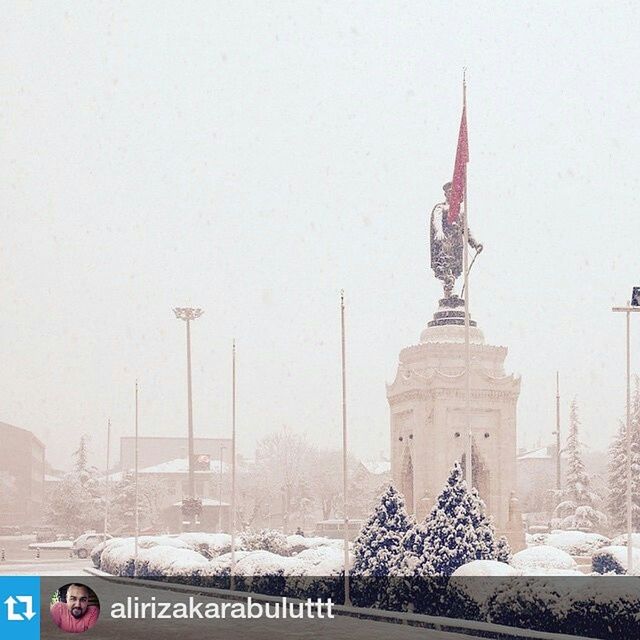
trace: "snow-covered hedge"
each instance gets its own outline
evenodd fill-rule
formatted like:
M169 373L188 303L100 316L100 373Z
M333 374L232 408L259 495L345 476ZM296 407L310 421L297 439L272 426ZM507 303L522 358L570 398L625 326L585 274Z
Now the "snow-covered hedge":
M616 537L610 542L611 546L627 546L628 538L628 534L624 534ZM632 533L632 546L636 547L640 547L640 533Z
M260 550L270 552L282 556L290 554L290 549L288 543L287 537L278 531L267 529L263 529L258 531L248 531L243 533L240 540L242 549L250 551L256 551Z
M543 545L557 548L573 556L591 556L593 552L611 543L609 539L602 535L596 533L580 531L573 531L555 530L548 534L539 534L532 536L530 544L533 546L539 545Z
M480 604L487 621L527 629L534 629L544 631L559 631L562 616L560 609L562 599L566 594L558 590L556 582L549 579L539 578L519 578L510 583L506 581L502 581L494 586L493 592L487 600Z
M500 576L500 577L521 575L514 567L502 562L491 560L475 560L459 567L452 575L452 577L491 576Z
M572 582L572 588L567 601L562 619L562 628L565 632L600 638L622 639L640 637L640 590L637 582L624 579L606 579L598 578L584 578L577 582Z
M551 570L574 570L578 567L575 561L568 553L557 548L545 545L529 547L513 555L512 563L515 568L521 571L523 575L530 575L530 572L538 570L546 571Z

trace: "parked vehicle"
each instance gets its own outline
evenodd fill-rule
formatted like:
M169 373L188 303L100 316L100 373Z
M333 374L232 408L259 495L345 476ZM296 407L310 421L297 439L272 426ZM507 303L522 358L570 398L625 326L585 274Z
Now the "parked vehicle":
M0 536L18 536L22 534L22 529L18 526L12 526L6 525L8 526L0 526Z
M33 533L36 537L36 542L51 542L56 540L56 531L55 527L48 525L44 525L42 526L38 526L34 528Z
M344 520L338 519L331 519L317 522L315 528L314 535L323 537L334 538L344 538ZM348 539L353 540L358 534L364 524L364 520L358 519L350 519L348 523Z
M73 554L82 559L87 558L91 552L96 546L105 541L112 538L112 536L103 534L102 533L88 532L80 536L74 541L71 549Z

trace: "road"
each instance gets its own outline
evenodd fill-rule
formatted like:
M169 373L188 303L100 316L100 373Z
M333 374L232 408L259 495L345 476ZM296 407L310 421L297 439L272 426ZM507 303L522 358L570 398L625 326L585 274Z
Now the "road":
M75 576L82 575L85 567L92 566L91 561L87 559L81 560L77 558L69 558L68 555L61 557L59 553L57 557L42 557L38 559L26 560L10 562L0 562L0 575L48 576Z
M91 559L81 560L77 558L70 558L69 550L59 549L40 549L40 558L36 558L36 550L29 549L28 545L36 540L34 536L1 536L0 541L0 558L3 550L5 559L0 561L0 575L78 575L82 573L84 567L91 566Z

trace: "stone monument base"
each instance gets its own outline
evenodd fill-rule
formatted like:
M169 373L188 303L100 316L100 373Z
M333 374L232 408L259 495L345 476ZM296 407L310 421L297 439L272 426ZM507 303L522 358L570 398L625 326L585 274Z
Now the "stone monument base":
M420 343L402 349L394 382L387 387L391 426L391 469L394 483L404 495L408 510L420 520L427 515L444 486L455 460L466 466L467 436L465 333L464 301L458 295L440 300L437 311L420 336ZM499 533L507 535L513 548L520 549L523 539L522 526L513 510L512 495L516 488L516 405L520 388L520 379L504 372L507 348L487 344L475 321L470 320L470 406L469 419L472 438L472 467L473 483L483 499Z

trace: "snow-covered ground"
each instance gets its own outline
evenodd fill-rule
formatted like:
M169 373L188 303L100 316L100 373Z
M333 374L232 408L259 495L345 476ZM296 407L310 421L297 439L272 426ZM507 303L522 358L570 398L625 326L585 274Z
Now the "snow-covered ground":
M59 541L44 543L35 542L28 545L29 549L38 549L36 548L45 549L71 549L73 545L73 542L69 540Z

